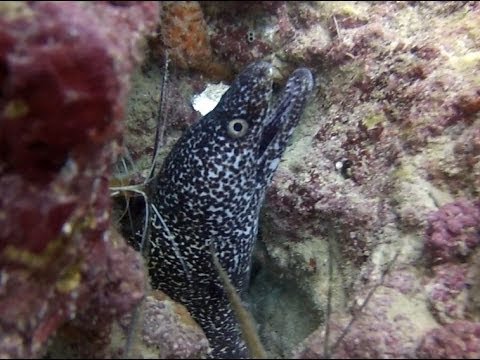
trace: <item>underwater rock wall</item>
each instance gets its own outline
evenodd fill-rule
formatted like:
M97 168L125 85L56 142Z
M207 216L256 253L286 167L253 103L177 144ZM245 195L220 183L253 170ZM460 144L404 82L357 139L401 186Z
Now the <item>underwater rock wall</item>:
M315 72L317 87L268 193L262 216L262 244L256 256L260 274L252 280L251 309L256 313L263 341L272 356L369 358L380 357L480 357L480 263L479 259L480 135L480 5L475 2L261 2L210 2L98 2L93 3L13 2L0 5L0 193L0 356L5 357L42 357L49 337L61 327L64 344L92 334L87 347L83 341L71 343L76 356L120 356L123 344L108 349L112 333L116 331L111 319L120 319L120 339L125 340L128 314L144 295L144 275L141 259L110 229L109 167L121 151L122 115L127 118L125 144L140 172L134 182L141 182L151 155L165 52L170 52L165 114L166 128L160 161L183 130L198 118L190 104L192 94L201 92L210 81L229 80L252 60L263 59L273 62L277 84L296 67L307 66ZM149 296L146 301L146 320L139 332L152 357L205 355L208 349L198 328L184 330L167 300ZM130 79L143 54L138 45L155 29L158 36L149 41L149 61L135 72L128 106L126 100ZM327 319L327 296L331 292L332 315Z
M331 290L330 347L341 335L344 339L327 351L333 357L380 357L479 356L480 337L477 330L480 319L478 271L478 204L480 193L480 31L480 8L477 2L260 2L248 5L243 2L222 3L212 1L178 10L176 19L187 19L182 28L188 28L190 19L204 41L209 41L208 56L187 40L180 46L171 46L170 90L184 97L183 106L175 96L175 111L169 112L164 154L182 127L192 122L192 113L188 111L188 101L205 87L208 80L218 81L219 72L229 79L252 60L265 59L272 62L279 83L297 66L307 66L315 72L318 86L268 192L263 212L262 231L263 250L259 250L257 261L266 273L257 279L276 278L278 284L288 282L288 289L298 288L298 296L308 296L308 310L291 309L303 315L310 310L313 319L319 319L319 327L302 345L289 343L290 334L298 335L299 328L310 329L311 321L292 320L292 326L274 327L283 323L274 310L256 306L261 303L279 305L267 299L272 286L254 282L255 293L251 294L252 310L262 322L259 329L272 356L288 356L295 347L295 356L326 357L324 342L327 295ZM176 37L155 44L174 44L182 38ZM453 329L462 329L457 338L448 338ZM157 56L163 54L161 47L153 49ZM214 70L201 62L218 64ZM353 317L347 333L341 334ZM329 261L334 272L329 276ZM187 54L191 65L184 62Z
M102 348L108 341L110 322L115 318L130 311L143 297L145 283L142 259L110 227L110 198L109 185L111 165L121 150L122 121L131 72L142 57L140 46L145 35L153 30L158 20L158 6L155 2L113 4L105 2L5 2L0 5L0 239L0 358L39 357L43 355L49 339L63 324L72 320L72 337L80 337L82 331L89 335L79 351L90 356L102 356Z
M318 70L320 88L297 132L295 141L267 196L264 239L268 253L282 270L282 274L306 289L322 313L326 312L328 287L333 287L329 346L333 346L351 319L355 320L340 342L327 351L332 357L367 358L434 356L434 333L445 334L451 331L453 320L458 327L475 329L479 320L477 281L472 274L478 273L478 201L480 193L480 162L477 134L480 127L480 64L478 55L480 34L475 24L480 20L480 10L477 3L388 3L354 3L318 5L324 16L331 17L324 25L331 30L332 42L316 59L305 55L305 62ZM444 356L479 356L480 335L473 330L467 340L442 338L437 346L447 348ZM297 357L313 357L326 356L323 324L298 350ZM333 278L328 275L328 257L334 262ZM466 345L452 346L463 340ZM367 306L360 307L368 297Z

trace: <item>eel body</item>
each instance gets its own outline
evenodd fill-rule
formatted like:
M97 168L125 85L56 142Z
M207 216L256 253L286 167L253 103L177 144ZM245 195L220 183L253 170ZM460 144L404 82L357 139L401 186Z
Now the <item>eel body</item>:
M149 244L149 270L153 288L161 289L174 299L184 304L197 322L201 325L209 340L214 358L243 358L249 356L230 303L212 260L212 250L241 296L245 294L248 284L253 248L257 235L259 214L267 187L270 183L289 139L302 114L308 95L312 91L314 83L311 72L304 68L297 69L291 75L274 108L270 106L272 92L271 65L265 62L257 62L250 65L240 73L214 109L189 128L174 146L164 163L162 168L149 185L151 222Z

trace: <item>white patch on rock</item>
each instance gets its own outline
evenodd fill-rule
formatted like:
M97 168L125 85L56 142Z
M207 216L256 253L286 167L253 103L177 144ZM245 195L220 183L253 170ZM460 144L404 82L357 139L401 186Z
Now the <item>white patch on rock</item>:
M207 84L207 88L201 93L192 97L192 105L195 110L201 113L202 117L208 113L213 110L218 103L222 95L228 90L229 86L223 83L217 84Z

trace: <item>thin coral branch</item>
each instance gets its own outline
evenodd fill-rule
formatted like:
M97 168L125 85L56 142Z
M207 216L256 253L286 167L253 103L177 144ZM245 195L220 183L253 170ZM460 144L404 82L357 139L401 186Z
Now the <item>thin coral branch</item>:
M333 231L330 232L328 239L328 271L329 283L327 297L326 325L325 330L324 352L324 356L326 359L330 358L329 348L328 350L329 342L330 330L329 321L331 313L332 286L333 278L333 253L332 246L331 242L333 238Z
M342 342L359 315L363 310L369 302L369 301L379 286L383 284L385 276L387 275L392 267L395 263L400 253L398 250L395 255L382 273L380 280L369 292L363 303L361 305L356 315L352 317L350 321L344 329L328 353L329 354L333 354L337 348L340 343ZM327 352L324 354L327 355Z

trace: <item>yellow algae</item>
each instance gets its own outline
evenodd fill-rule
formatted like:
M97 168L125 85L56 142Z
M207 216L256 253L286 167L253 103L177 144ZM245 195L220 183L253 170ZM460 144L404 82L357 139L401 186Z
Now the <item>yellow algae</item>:
M9 21L13 21L22 18L30 18L33 16L33 12L25 1L2 1L0 4L0 16Z
M27 114L28 114L29 110L28 105L22 100L11 100L13 101L8 102L5 107L3 111L3 115L8 118L13 119L21 118Z
M469 70L478 67L480 68L480 51L476 51L474 52L470 52L465 54L461 56L451 56L449 60L450 60L450 64L457 70L462 71Z
M397 168L393 173L393 177L404 181L414 182L415 177L414 175L416 170L414 166L412 164L406 163Z
M75 289L80 285L81 281L81 276L80 269L78 265L70 266L56 283L56 288L59 292L66 293L70 292Z
M62 245L62 240L63 239L59 238L55 240L50 242L42 253L38 254L24 249L20 249L10 244L6 246L5 250L4 250L2 255L5 259L19 263L31 268L36 269L42 268L46 266L53 258Z
M317 6L327 13L331 15L340 15L349 17L360 18L364 18L366 14L365 11L367 7L363 4L359 4L358 2L346 1L332 1L328 2L316 2Z
M438 326L438 324L430 313L425 300L422 296L408 296L392 289L383 288L383 292L389 295L394 301L387 313L390 321L398 323L403 319L415 319L410 323L414 326L408 326L409 330L419 337L426 332Z

